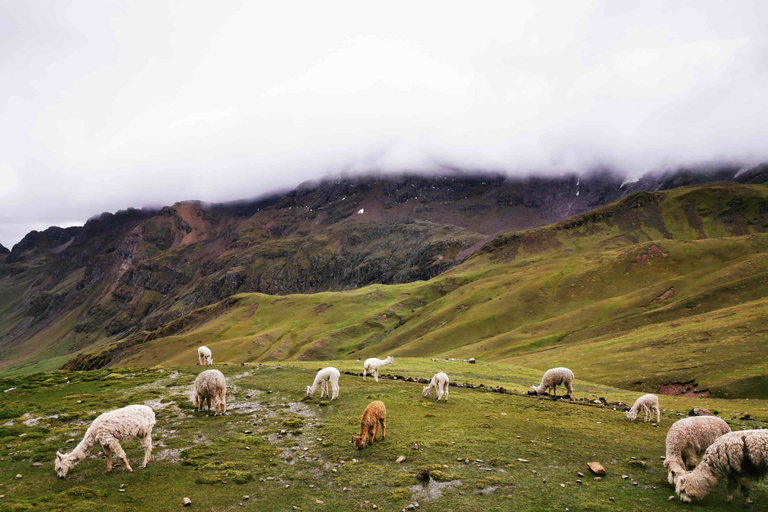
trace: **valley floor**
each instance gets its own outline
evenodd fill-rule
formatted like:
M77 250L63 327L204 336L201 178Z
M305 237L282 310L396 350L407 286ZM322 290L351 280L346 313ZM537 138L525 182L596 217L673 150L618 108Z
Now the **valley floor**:
M660 426L627 421L620 407L585 401L576 402L524 395L530 385L537 384L541 372L508 365L398 358L384 369L379 383L342 372L340 399L330 403L316 396L306 399L304 391L319 367L334 365L343 372L362 372L362 364L353 361L305 362L243 366L216 365L228 378L228 412L223 418L193 411L189 396L198 367L158 368L117 368L88 372L55 372L0 379L3 398L0 413L0 510L101 511L163 511L179 509L185 496L192 500L191 510L373 510L399 510L416 501L420 511L565 510L742 510L740 496L726 506L724 482L700 504L684 505L675 498L662 465L667 428L696 405L714 410L735 429L764 427L768 419L768 401L661 397L662 417ZM157 413L152 462L141 470L139 441L122 443L136 471L130 474L118 466L108 475L103 453L97 449L60 481L52 468L56 450L69 451L79 442L91 421L101 412L135 403L149 404ZM387 438L358 452L349 439L359 433L361 413L371 400L382 400L387 406ZM630 404L641 394L584 382L576 375L574 398ZM448 404L421 397L422 384L404 379L429 377L444 370L454 383L471 383L475 388L451 387ZM753 489L754 510L768 510L768 486L758 481ZM599 460L608 473L597 482L585 464ZM429 484L419 482L415 473L428 467L433 477ZM480 387L502 387L510 393L494 393Z

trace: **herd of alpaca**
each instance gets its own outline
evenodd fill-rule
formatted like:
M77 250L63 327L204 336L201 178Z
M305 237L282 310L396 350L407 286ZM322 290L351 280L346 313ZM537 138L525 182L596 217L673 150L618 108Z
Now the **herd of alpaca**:
M727 423L718 417L708 415L689 417L676 421L667 432L664 466L668 472L668 479L683 502L706 497L722 478L727 480L727 501L731 501L738 488L750 505L751 481L768 476L768 430L748 430L732 432ZM91 424L81 442L68 454L56 453L55 470L59 478L65 478L69 470L88 455L96 443L101 445L107 457L107 472L112 470L112 455L116 454L129 472L133 471L119 442L136 438L140 439L144 452L143 468L151 459L152 443L151 433L156 421L154 411L145 405L131 405L99 415ZM199 413L205 403L209 411L213 405L215 415L226 414L226 379L220 370L204 370L195 378L191 400ZM374 401L367 406L362 417L360 434L351 438L355 445L360 450L367 444L373 445L381 426L381 438L385 439L386 407L382 401ZM550 390L556 396L556 386L565 386L568 397L573 394L574 373L567 368L559 367L546 371L539 386L532 386L533 394L543 394ZM306 396L311 396L319 387L322 397L338 398L340 371L328 366L318 371L312 385L306 387ZM628 419L634 422L642 409L645 423L651 421L656 413L656 423L660 422L659 400L655 395L647 394L640 397L626 413ZM428 385L423 387L423 396L428 398L435 389L438 402L442 397L447 404L449 389L449 377L441 372L434 375ZM369 372L378 383L379 368L395 361L390 356L385 359L370 358L364 362L363 381ZM200 346L198 353L200 367L212 365L211 350Z

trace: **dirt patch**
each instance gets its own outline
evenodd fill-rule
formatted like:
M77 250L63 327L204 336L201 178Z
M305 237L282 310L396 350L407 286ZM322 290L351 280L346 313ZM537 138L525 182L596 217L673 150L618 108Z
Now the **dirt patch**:
M439 482L432 479L425 485L416 485L408 487L412 494L412 501L422 501L424 502L440 498L443 494L445 490L462 485L462 481L458 479L446 482Z
M313 310L316 315L318 315L323 312L333 307L332 305L324 304L326 303L321 303L314 307Z
M702 390L700 391L695 388L699 385L694 381L690 381L688 382L674 382L664 383L659 386L658 393L671 396L676 396L700 398L708 398L711 394L709 390Z
M670 298L674 296L676 292L674 288L670 288L661 295L657 297L658 302L659 301L665 301Z
M248 310L247 318L251 318L257 312L259 308L259 304L257 303L250 308Z

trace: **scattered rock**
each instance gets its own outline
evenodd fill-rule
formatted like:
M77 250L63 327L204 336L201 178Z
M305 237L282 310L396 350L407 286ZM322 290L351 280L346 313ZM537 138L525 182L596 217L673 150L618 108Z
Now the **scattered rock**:
M595 482L599 482L601 481L601 477L595 477L594 480Z
M630 477L627 475L622 475L622 479L626 480Z
M667 500L670 501L672 501L676 498L674 497L676 496L673 495L669 496Z
M469 358L468 361L468 363L473 364L477 363L476 362L475 358Z
M184 497L182 501L182 506L190 506L192 503L191 499L187 497Z
M417 443L415 442L411 444L413 445L411 446L412 450L418 450L419 448Z
M605 475L606 471L602 464L598 462L590 462L586 464L592 472L597 475Z
M401 456L396 459L396 463L401 463L407 459L403 456Z
M711 416L715 415L708 409L704 408L700 408L696 407L698 408L694 408L689 411L688 416Z
M39 462L34 462L32 465L32 466L37 467L43 466L43 463Z
M613 497L609 497L609 500L613 502L615 502L615 498Z
M584 474L580 472L578 472L577 475L582 478L584 477Z
M17 479L21 479L24 477L20 474L18 474L14 477Z
M529 463L529 460L521 458L516 459L520 462L525 463Z

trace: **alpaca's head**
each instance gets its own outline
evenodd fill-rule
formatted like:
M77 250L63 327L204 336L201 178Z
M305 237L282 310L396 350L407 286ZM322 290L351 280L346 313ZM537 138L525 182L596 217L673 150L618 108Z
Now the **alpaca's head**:
M312 390L313 389L309 386L306 387L306 392L307 396L311 396L313 394Z
M630 409L626 411L626 417L631 421L633 421L637 419L637 414L638 414L636 410L635 410Z
M192 402L194 407L196 408L200 406L198 394L195 392L193 392L191 396Z
M430 390L429 386L424 386L423 389L423 393L422 393L424 397L428 397L430 393L431 390Z
M59 478L65 478L67 473L71 466L67 457L68 456L57 451L55 462L55 469L57 474Z
M365 444L365 440L362 436L356 435L358 436L353 436L353 441L355 445L359 450L363 449L363 448Z
M685 469L679 460L675 460L667 458L663 463L663 467L668 470L668 482L674 486L679 476L685 473Z
M389 356L386 358L386 362L390 363L390 364L394 362L393 356Z
M539 393L541 392L541 386L531 386L531 389L538 394Z
M716 479L710 478L703 474L698 474L695 470L690 472L686 472L676 477L675 490L679 496L681 501L689 503L694 499L701 499L707 496L712 487L717 483Z

